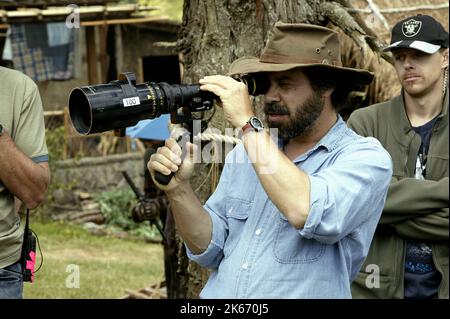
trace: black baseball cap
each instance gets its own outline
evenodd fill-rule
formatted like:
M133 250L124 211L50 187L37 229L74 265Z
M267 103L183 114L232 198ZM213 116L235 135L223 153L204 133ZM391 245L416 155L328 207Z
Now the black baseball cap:
M419 14L402 20L393 27L391 37L391 44L382 50L385 51L389 51L396 48L413 48L429 54L432 54L438 51L441 47L448 48L449 46L449 34L440 23L431 16Z

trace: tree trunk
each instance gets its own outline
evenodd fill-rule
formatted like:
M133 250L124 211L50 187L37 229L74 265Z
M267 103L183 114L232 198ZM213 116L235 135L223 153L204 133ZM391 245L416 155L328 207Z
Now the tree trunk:
M322 25L326 25L331 19L336 25L345 24L352 33L358 26L351 16L339 5L333 2L322 0L256 0L252 1L244 0L190 0L184 2L183 15L183 21L179 35L178 48L181 53L184 66L183 83L197 83L199 79L206 75L227 74L230 63L241 56L259 56L269 36L272 28L276 21L291 22L301 22ZM196 264L188 261L186 257L183 244L178 238L178 259L176 283L169 294L175 298L197 298L209 274L208 270L202 268ZM196 172L192 184L195 189L201 185L197 193L203 204L209 196L216 183L210 179L203 183L207 176L207 172L210 167L205 164L197 164ZM225 127L231 126L224 121L223 112L218 107L208 127L218 128L223 132ZM344 5L349 6L345 1L338 1ZM354 36L356 40L360 39L359 34ZM344 10L342 15L338 9Z

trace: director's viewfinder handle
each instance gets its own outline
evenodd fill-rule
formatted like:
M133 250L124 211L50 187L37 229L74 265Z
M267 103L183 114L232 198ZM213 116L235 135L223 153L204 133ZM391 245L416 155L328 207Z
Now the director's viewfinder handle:
M165 175L159 172L155 172L155 179L159 184L164 185L168 185L175 174L175 172L171 172L169 175ZM179 136L176 141L178 143L185 137L189 136L188 132ZM184 147L180 146L182 149L182 157L183 159L184 151Z
M165 175L159 172L155 172L155 178L158 183L162 185L168 185L170 182L175 173L173 172L172 171L169 175Z

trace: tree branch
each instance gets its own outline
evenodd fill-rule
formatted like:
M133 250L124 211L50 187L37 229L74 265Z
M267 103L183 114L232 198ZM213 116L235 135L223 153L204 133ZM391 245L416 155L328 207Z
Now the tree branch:
M389 31L390 31L390 28L389 24L385 18L380 11L379 7L372 1L374 0L366 0L369 6L373 13L382 23L385 28Z
M366 59L368 52L368 45L365 38L367 34L349 13L345 10L343 6L336 2L322 2L320 8L322 15L326 17L337 26L346 34L360 47L363 54L364 59Z
M449 8L449 3L441 3L443 4L431 5L423 5L410 7L392 8L379 9L380 14L381 13L393 13L408 12L412 11L431 10L445 9ZM371 9L361 9L357 8L345 7L346 10L351 13L367 13L369 14L373 12Z

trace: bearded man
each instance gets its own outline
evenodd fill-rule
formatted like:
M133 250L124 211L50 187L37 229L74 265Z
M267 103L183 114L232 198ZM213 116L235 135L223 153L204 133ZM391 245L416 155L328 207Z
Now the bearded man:
M366 256L384 204L392 170L391 158L376 139L361 137L348 128L333 105L342 101L341 82L352 85L368 85L374 76L368 71L342 67L338 34L331 29L307 24L287 24L279 22L275 26L273 35L259 58L241 58L231 65L231 74L257 74L266 78L269 84L264 96L266 121L269 127L278 130L278 139L274 141L264 127L263 121L255 116L246 85L228 76L207 76L200 80L201 88L218 96L226 118L234 127L242 129L242 143L235 147L227 156L218 187L203 206L188 182L194 169L193 154L197 150L193 144L187 143L188 155L182 162L180 146L172 138L150 158L148 167L153 177L156 172L166 175L176 173L167 185L157 184L167 194L179 233L185 242L188 256L201 265L214 269L200 295L201 298L351 298L350 285Z

